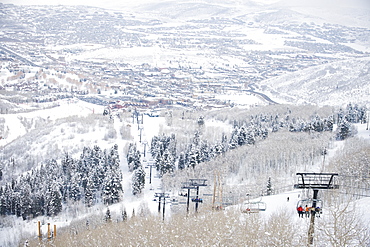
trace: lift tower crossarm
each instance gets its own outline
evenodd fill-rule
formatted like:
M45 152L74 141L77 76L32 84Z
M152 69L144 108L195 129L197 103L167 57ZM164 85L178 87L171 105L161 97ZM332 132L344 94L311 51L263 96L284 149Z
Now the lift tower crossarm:
M340 187L334 183L334 177L339 175L337 174L339 173L298 173L295 175L300 176L298 183L294 185L295 188L302 189L337 189Z
M199 187L202 186L207 186L206 181L208 180L206 179L202 179L196 178L198 179L189 179L189 181L183 183L182 189L186 189L188 190L187 197L187 213L189 213L189 208L190 194L190 190L192 189L196 189L196 199L195 210L197 213L199 198Z

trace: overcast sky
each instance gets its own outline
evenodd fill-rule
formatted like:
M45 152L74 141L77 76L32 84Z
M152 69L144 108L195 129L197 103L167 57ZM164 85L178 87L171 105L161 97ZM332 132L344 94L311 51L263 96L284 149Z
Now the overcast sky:
M103 0L105 1L99 0L0 0L1 3L8 3L24 5L85 5L101 7L118 7L122 8L125 6L132 6L147 3L156 3L172 1L181 2L177 0ZM285 5L301 6L326 7L332 6L334 7L339 5L343 7L358 7L370 9L370 0L233 0L229 1L215 0L184 0L184 2L214 2L229 2L245 3L250 1L267 4L280 2ZM370 12L369 17L370 19Z
M284 7L305 14L317 17L329 22L346 25L366 27L370 28L370 0L0 0L1 3L10 3L20 5L82 5L93 6L108 9L113 9L125 11L135 11L134 7L144 4L151 3L160 3L169 2L180 3L184 2L191 3L206 3L219 4L231 6L233 5L238 6L243 5L247 7L251 2L262 4L273 4L273 7Z

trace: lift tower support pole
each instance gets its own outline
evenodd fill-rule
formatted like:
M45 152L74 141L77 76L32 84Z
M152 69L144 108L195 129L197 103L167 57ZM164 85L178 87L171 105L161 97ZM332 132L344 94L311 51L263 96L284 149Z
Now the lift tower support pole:
M318 191L324 189L339 189L339 185L336 184L335 177L339 175L336 173L297 173L298 179L298 183L293 186L297 189L313 189L314 194L313 195L313 199L312 208L316 210L316 204L318 197ZM311 215L310 224L308 232L308 246L312 246L314 238L314 232L315 214L316 214L315 210L311 210Z
M315 210L311 210L310 227L309 225L308 235L309 245L313 245L314 230L315 218ZM318 191L320 191L316 189L315 191L314 189L313 199L312 208L315 209L316 207L316 202L318 198Z

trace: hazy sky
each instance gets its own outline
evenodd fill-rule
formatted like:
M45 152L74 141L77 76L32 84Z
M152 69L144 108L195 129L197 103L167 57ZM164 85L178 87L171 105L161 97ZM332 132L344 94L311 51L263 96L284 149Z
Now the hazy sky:
M114 7L133 6L148 3L156 3L172 1L179 2L183 2L177 0L103 0L105 1L99 0L0 0L0 2L5 3L9 3L23 5L85 5L101 7ZM249 1L257 2L262 3L268 3L266 4L278 2L281 0L230 0L233 2L241 3ZM206 0L185 0L184 2L195 2L193 3L200 2L230 2L231 1Z
M313 16L332 23L356 26L366 27L370 28L370 0L0 0L1 3L10 3L20 5L85 5L111 9L134 11L133 7L144 4L151 3L160 3L169 2L180 3L184 2L189 3L208 3L234 6L239 6L243 5L248 6L252 2L263 4L274 4L270 7L278 8L283 7L308 15Z
M246 3L251 1L261 3L267 4L280 2L282 5L296 6L325 7L323 8L340 6L342 7L359 8L357 7L365 8L370 10L370 0L227 0L184 0L183 2L205 2L215 3L219 2L228 3L237 3L241 4ZM156 3L173 1L176 2L182 2L178 0L103 0L105 1L99 0L0 0L1 3L8 3L24 5L85 5L101 7L116 7L133 6L142 4L147 3ZM370 12L369 17L370 19Z

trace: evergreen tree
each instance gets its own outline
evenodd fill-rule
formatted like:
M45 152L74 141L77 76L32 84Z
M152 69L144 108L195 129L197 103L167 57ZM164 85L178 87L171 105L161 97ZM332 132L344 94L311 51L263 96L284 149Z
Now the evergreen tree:
M47 215L50 216L54 216L61 212L62 210L62 201L60 193L57 185L55 183L49 190L49 191L47 194L47 199L46 197L47 203Z
M239 143L239 139L238 130L236 129L234 129L231 135L230 141L229 144L230 149L234 149L238 147Z
M198 146L200 145L200 134L197 130L194 135L194 136L192 144L197 147Z
M81 197L80 180L79 174L77 173L75 174L73 174L73 175L70 182L69 193L69 198L74 201L79 201Z
M205 123L203 115L202 117L201 115L198 119L197 123L199 127L199 128L203 127Z
M183 152L181 152L178 160L178 168L179 170L183 170L186 166L186 162L185 155Z
M327 131L333 131L334 122L333 117L330 117L324 121L324 127L325 125L324 130Z
M127 156L127 161L129 169L130 173L131 172L138 168L141 164L140 159L141 159L141 155L139 150L137 150L136 145L132 144L130 144ZM115 163L118 164L118 162Z
M32 209L32 213L34 217L41 216L41 215L45 215L46 210L45 209L45 198L43 193L41 192L36 192L35 196L34 197Z
M132 191L133 195L141 194L143 189L145 186L145 172L142 166L139 167L139 168L134 171L132 178Z
M31 188L29 184L25 183L22 186L20 195L20 199L21 215L24 221L31 213L31 211L33 203L31 195Z
M11 205L12 190L9 184L6 184L5 187L3 194L3 199L2 206L4 211L4 215L12 214Z
M211 151L209 147L207 142L201 142L199 149L199 163L209 161L210 159L210 155L211 157L210 153Z
M127 221L127 217L128 218L126 209L125 207L122 211L122 221L125 221L123 222Z
M222 133L221 142L222 152L225 153L228 149L228 141L227 137L225 133Z
M168 148L172 156L172 157L176 157L177 155L177 151L176 146L177 142L176 141L175 134L171 134L171 136L169 140Z
M245 129L243 125L239 130L238 133L237 140L238 146L242 146L246 144L247 134Z
M344 119L339 123L338 127L337 134L336 136L337 140L343 140L350 136L351 134L350 132L351 128L350 123Z
M322 132L324 130L324 126L323 122L320 118L319 116L316 116L314 120L313 119L312 127L314 131L318 132Z
M192 149L189 154L189 166L193 168L193 170L198 163L199 163L198 160L199 154L198 150Z
M104 219L105 219L106 222L109 223L111 222L111 214L108 206L107 208Z
M170 152L166 150L163 155L161 167L160 172L161 176L162 176L167 173L172 173L174 170L175 164L175 160L171 153Z
M247 134L246 139L246 143L250 145L254 145L256 140L255 139L254 133L252 131L248 131Z
M118 146L116 143L110 150L110 152L108 160L109 166L111 166L114 170L118 170L119 168L119 161L120 163L118 151Z
M7 214L8 208L7 210L7 205L5 195L1 195L0 198L0 215L6 216L5 215Z
M66 180L68 180L70 179L72 170L74 170L74 160L70 157L68 153L65 153L64 157L61 162L62 166L62 168L63 172L66 177Z
M122 193L123 193L123 188L121 183L122 179L122 176L120 172L113 170L112 173L112 178L111 189L112 187L111 199L112 203L116 203L120 201Z
M91 207L94 203L95 197L95 190L92 178L91 178L87 180L87 185L86 185L84 193L85 197L84 196L85 201L84 202L87 207Z
M268 195L272 195L273 191L273 189L271 181L271 177L269 177L267 182L267 186L266 193Z

